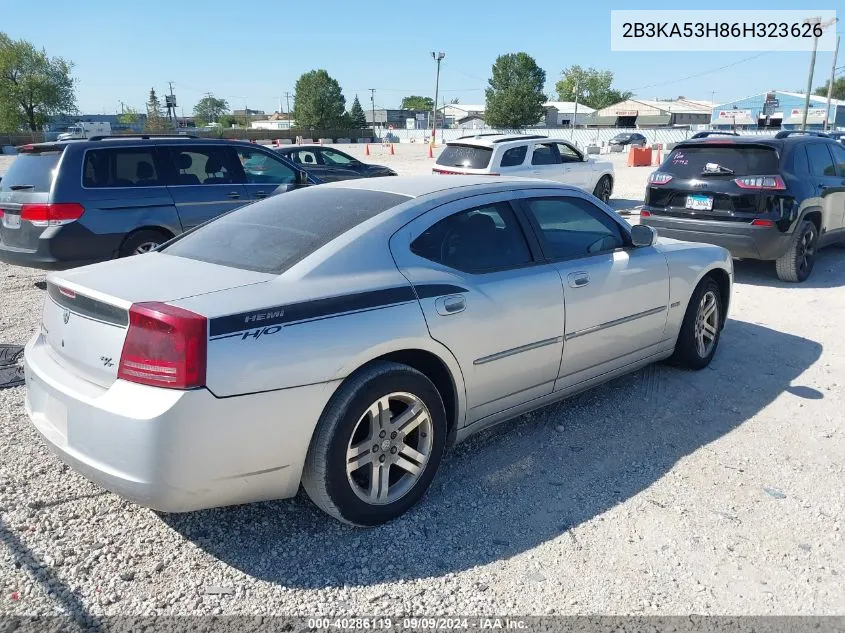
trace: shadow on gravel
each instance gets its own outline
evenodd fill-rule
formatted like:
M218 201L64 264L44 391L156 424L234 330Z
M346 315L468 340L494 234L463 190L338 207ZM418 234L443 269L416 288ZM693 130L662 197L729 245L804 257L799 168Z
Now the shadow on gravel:
M720 348L710 367L696 373L657 364L565 401L544 408L472 438L448 454L425 500L407 515L387 525L369 530L349 528L320 513L302 494L294 500L162 516L168 525L220 560L256 578L290 587L313 588L364 585L444 575L507 558L569 533L558 547L581 549L578 526L648 488L667 473L678 460L726 434L770 404L822 355L821 344L746 322L730 320L725 328ZM652 499L656 505L671 504L671 500Z
M632 210L642 206L644 200L638 199L611 198L609 201L610 206L614 208L617 211Z
M777 276L774 262L768 261L744 260L734 260L735 282L745 284L799 290L803 288L833 288L845 286L845 249L837 246L831 246L818 251L812 273L806 281L799 284L780 281Z

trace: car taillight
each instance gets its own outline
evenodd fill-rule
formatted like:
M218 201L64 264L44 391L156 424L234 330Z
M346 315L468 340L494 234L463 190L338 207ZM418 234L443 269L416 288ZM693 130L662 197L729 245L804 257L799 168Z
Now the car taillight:
M640 217L649 217L651 216L651 212L646 210L641 210L640 213Z
M21 208L21 220L29 222L36 226L60 226L77 220L83 215L85 210L83 206L77 203L47 203L43 204L23 204Z
M751 226L766 227L774 227L775 225L774 221L766 219L756 219L751 222Z
M761 190L765 189L776 190L785 190L786 186L782 178L776 174L772 176L748 176L737 178L734 181L740 188Z
M207 350L207 321L205 317L181 308L157 302L135 303L129 308L129 326L119 363L118 378L137 383L175 389L188 389L203 386L205 382Z
M656 171L649 175L648 183L654 185L662 185L666 184L672 180L672 175L664 172Z

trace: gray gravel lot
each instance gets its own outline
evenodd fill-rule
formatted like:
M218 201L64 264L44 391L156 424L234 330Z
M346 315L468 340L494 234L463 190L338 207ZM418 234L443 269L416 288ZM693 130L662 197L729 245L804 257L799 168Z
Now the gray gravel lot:
M371 530L348 529L323 515L305 498L179 515L162 515L133 505L93 485L61 464L42 444L23 413L24 388L0 390L0 613L99 615L132 614L544 614L845 614L845 551L842 528L845 505L845 431L843 425L845 358L845 248L822 252L810 282L796 287L776 281L772 265L738 262L731 316L712 366L698 373L656 365L473 438L450 453L423 504L394 523ZM0 263L0 342L23 343L37 327L44 292L33 286L44 274ZM625 178L624 198L638 199L647 168Z

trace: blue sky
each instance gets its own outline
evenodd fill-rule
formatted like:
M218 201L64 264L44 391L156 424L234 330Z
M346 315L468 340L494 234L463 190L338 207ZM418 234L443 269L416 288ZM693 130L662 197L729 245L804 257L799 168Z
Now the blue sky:
M607 0L599 2L516 2L512 0L431 3L403 0L364 2L325 0L318 2L237 3L184 0L121 2L110 0L4 0L0 29L13 38L24 38L76 63L79 109L85 112L119 112L120 101L141 110L152 85L163 95L170 80L186 114L206 91L227 99L232 108L276 109L284 92L292 92L299 74L322 67L340 82L349 105L357 92L365 108L369 106L369 88L376 88L376 107L396 107L406 94L433 95L435 68L429 52L438 49L446 53L441 72L441 96L467 103L482 103L492 63L499 54L526 51L547 72L547 94L555 99L554 86L563 68L573 63L614 71L616 87L633 90L641 98L687 97L725 101L773 89L793 90L805 87L810 52L774 52L696 78L683 78L725 66L755 55L747 52L630 53L610 52L610 9L678 9L677 2ZM763 19L769 9L796 9L795 3L776 0L742 2L714 0L699 8L759 8ZM829 74L833 53L819 52L813 85L821 85ZM814 9L834 9L830 1Z

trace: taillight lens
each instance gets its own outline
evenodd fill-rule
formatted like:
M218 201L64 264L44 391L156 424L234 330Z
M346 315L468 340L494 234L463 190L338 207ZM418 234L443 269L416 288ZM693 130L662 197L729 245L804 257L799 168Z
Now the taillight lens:
M135 303L129 309L129 327L121 355L117 377L131 382L176 389L186 389L204 386L205 381L207 350L207 318L184 309L157 302Z
M672 175L664 172L657 171L650 174L648 180L649 184L656 185L662 185L666 184L672 180Z
M766 219L756 219L751 222L751 226L766 227L774 227L775 225L774 221Z
M646 210L641 210L640 213L640 217L649 217L651 216L651 212Z
M24 204L21 208L21 220L30 222L36 226L60 226L77 220L83 215L85 210L83 206L77 203L48 203L44 204Z
M737 178L734 181L740 188L761 190L765 189L772 190L785 190L786 186L782 178L777 174L772 176L748 176Z

